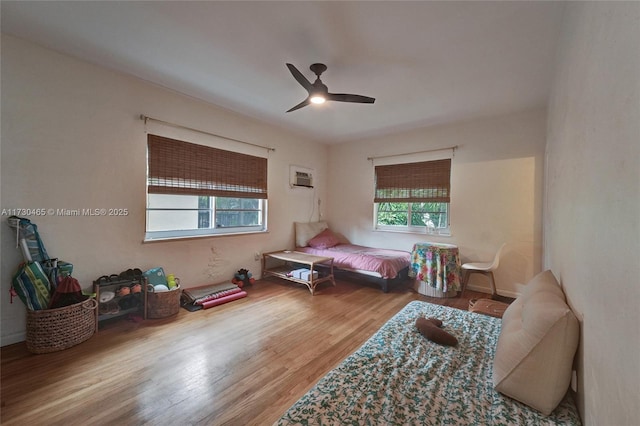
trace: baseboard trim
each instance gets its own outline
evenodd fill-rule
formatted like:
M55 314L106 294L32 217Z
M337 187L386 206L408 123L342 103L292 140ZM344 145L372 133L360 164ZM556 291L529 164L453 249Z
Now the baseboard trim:
M2 336L1 343L0 341L0 346L5 346L25 341L26 339L26 332L20 332L18 333L13 333L8 335Z
M516 298L520 296L520 293L510 290L504 290L498 289L497 291L498 295L507 297L512 298ZM489 288L485 287L481 287L473 285L467 285L467 289L470 290L484 293L488 294L492 294Z

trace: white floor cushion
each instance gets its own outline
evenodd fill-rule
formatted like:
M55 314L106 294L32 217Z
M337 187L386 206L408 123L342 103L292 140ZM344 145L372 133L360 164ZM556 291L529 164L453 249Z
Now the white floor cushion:
M493 382L496 390L523 403L547 415L553 411L566 394L571 378L572 365L579 339L579 323L564 299L564 295L550 271L546 271L531 279L536 284L510 305L503 316L502 327L497 345L493 368ZM549 285L555 286L559 292Z

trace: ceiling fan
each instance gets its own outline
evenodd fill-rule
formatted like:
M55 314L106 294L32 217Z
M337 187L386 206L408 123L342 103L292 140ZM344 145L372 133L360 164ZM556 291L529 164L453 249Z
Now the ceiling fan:
M341 94L329 93L327 86L322 83L320 76L327 69L326 65L319 63L315 63L310 66L311 71L317 76L316 81L312 84L294 65L287 63L286 65L294 77L307 91L309 95L306 99L286 112L294 111L303 107L311 103L321 104L328 100L342 102L365 103L375 103L375 98L360 95L350 94Z

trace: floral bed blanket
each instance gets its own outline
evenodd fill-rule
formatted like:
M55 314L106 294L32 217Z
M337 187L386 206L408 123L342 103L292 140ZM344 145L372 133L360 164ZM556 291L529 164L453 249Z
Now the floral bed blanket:
M543 425L580 425L577 407L568 395L550 416L545 416L521 403L504 396L492 388L492 362L501 324L500 319L424 302L412 301L385 324L361 347L325 376L277 421L276 425ZM443 329L456 336L459 345L453 347L438 345L424 338L415 327L415 321L419 316L440 318L444 323Z

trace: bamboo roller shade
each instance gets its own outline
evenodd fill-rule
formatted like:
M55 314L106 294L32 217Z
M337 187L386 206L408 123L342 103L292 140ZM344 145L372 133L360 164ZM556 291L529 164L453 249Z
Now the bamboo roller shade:
M374 202L450 202L450 179L451 159L401 164L375 166L375 185L376 185Z
M148 193L162 194L195 195L267 199L267 159L186 142L149 134L148 139Z

